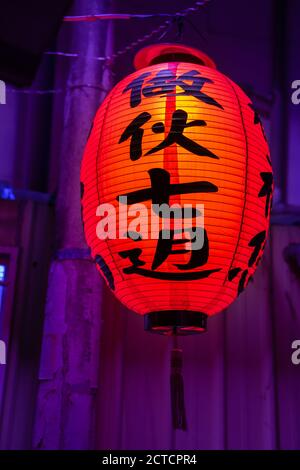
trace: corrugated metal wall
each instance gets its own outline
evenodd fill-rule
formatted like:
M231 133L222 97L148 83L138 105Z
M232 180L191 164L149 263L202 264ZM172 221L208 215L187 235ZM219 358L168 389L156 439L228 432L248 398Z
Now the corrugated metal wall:
M300 391L300 368L291 363L292 341L300 338L300 281L284 260L283 251L290 243L300 243L300 227L274 225L267 251L252 283L228 310L209 320L207 334L180 339L184 354L185 399L188 423L188 431L174 431L171 425L169 383L169 373L170 339L144 332L142 319L121 307L107 291L107 306L103 309L104 319L100 360L100 371L97 420L98 426L97 448L102 449L270 449L278 448L293 449L300 448L300 435L298 428L300 421L299 395Z

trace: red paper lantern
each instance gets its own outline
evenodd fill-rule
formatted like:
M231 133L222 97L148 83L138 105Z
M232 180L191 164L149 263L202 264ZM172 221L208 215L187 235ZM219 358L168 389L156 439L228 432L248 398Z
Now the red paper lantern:
M205 330L207 317L223 310L241 293L251 278L262 255L268 230L273 187L273 179L268 146L261 122L250 100L238 86L216 69L212 60L202 53L190 47L175 45L148 46L138 53L135 60L136 71L117 84L107 97L97 112L84 154L81 173L83 222L87 241L99 270L119 300L135 312L145 316L147 329L158 332L186 334ZM158 217L160 224L152 238L141 237L138 228L119 234L120 216L135 204L146 206L148 213L153 212L152 204L204 205L204 226L197 229L204 242L199 249L192 249L192 244L178 239L175 224L176 214L171 220L168 233L160 225L166 221ZM113 223L116 219L116 238L103 240L97 237L101 211L97 210L100 204L110 204L115 211L109 211L101 218ZM197 211L190 217L190 229L196 230L194 224ZM147 214L143 213L140 220L146 225ZM123 198L127 197L127 204L122 203Z

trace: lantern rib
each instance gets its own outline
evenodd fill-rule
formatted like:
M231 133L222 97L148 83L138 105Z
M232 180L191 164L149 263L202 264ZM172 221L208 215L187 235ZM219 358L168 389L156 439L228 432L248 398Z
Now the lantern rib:
M100 134L98 142L96 160L96 167L97 185L98 205L100 204L100 192L99 183L100 179L99 178L98 165L98 161L100 153L99 150L100 150L100 146L102 142L101 136L102 136L104 124L108 109L113 97L113 96L112 92L107 98L107 102L105 104L106 106L103 114L102 123L100 122L101 125L100 130ZM116 263L112 252L110 247L109 246L106 242L106 246L111 257L115 265L116 265ZM121 276L122 281L124 281L124 278L121 272L117 271Z
M239 97L234 87L229 79L225 77L229 85L232 89L237 101L241 119L241 121L245 138L245 166L245 175L244 194L244 198L239 232L238 234L236 246L233 255L229 270L231 269L234 263L238 248L241 236L242 229L244 222L244 218L246 203L248 188L248 156L249 152L248 145L248 136L246 130L242 108ZM223 285L224 286L228 279L226 275Z

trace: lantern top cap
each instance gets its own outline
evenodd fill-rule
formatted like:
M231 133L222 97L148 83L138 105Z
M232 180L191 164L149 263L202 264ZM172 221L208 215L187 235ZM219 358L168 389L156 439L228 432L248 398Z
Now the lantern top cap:
M169 62L184 62L195 63L212 68L216 69L216 65L211 58L201 51L193 47L179 44L166 43L164 44L156 44L147 46L136 53L134 60L134 66L136 70L138 70L151 65Z

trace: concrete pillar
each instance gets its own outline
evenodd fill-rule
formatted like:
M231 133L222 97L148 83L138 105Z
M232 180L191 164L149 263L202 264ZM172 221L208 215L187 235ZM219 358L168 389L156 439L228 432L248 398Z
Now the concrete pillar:
M80 212L80 193L79 184L80 164L85 144L94 114L105 94L99 88L109 88L109 77L105 76L100 62L86 58L86 56L103 56L111 54L111 24L107 21L67 24L63 26L58 48L80 53L80 58L57 58L57 83L67 88L65 95L58 94L54 105L53 120L54 135L53 140L53 159L56 169L59 164L59 175L57 179L56 220L56 255L51 265L45 314L45 319L39 379L39 388L33 447L37 449L94 449L94 430L95 402L98 386L98 370L101 322L101 310L103 283L88 255L83 233ZM111 11L111 2L107 0L79 0L74 3L72 14L81 14ZM56 156L58 147L61 149L58 160Z

